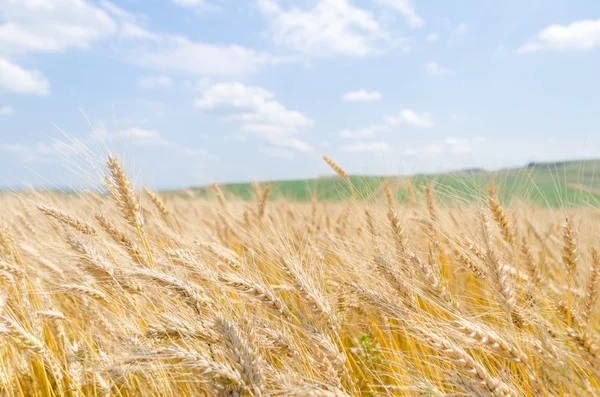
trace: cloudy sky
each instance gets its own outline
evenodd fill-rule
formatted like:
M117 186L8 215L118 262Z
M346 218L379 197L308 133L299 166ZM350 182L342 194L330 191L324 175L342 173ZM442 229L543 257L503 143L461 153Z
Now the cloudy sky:
M136 178L156 188L170 188L219 182L314 177L328 172L318 155L328 154L353 173L404 174L474 167L497 168L535 161L600 156L600 2L594 0L67 0L0 0L0 187L28 184L77 185L79 154L60 142L71 142L101 154L105 147L125 155Z

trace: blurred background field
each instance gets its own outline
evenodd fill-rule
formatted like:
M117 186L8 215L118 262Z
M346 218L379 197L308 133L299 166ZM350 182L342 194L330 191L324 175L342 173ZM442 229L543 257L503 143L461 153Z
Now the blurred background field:
M368 176L350 175L358 199L367 199L383 195L381 187L385 177L396 192L396 197L399 203L408 203L407 184L409 180L416 190L415 199L421 201L424 185L433 185L440 196L440 204L463 203L485 200L489 182L493 180L499 188L499 198L503 203L522 202L544 207L554 208L585 205L596 206L600 205L600 160L581 160L550 163L531 163L523 167L490 171L475 169L436 174L408 176ZM320 200L344 200L350 197L350 192L345 182L336 176L324 176L316 179L269 181L272 190L271 197L302 201L311 200L313 193ZM252 183L233 183L221 185L224 194L250 201L254 197L254 188ZM214 193L210 186L182 190L165 191L166 196L182 196L209 197Z

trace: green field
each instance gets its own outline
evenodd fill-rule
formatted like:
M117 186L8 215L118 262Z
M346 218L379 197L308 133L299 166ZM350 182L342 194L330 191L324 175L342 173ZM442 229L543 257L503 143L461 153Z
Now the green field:
M495 183L500 197L504 203L521 202L551 207L590 205L596 206L600 205L600 160L586 160L551 163L532 163L524 167L494 171L476 170L467 170L440 174L405 176L362 176L354 175L350 177L354 188L356 197L362 200L375 200L382 197L381 185L384 179L388 180L397 197L399 204L407 200L407 186L408 180L413 184L417 201L422 200L423 187L428 183L434 188L441 203L448 204L459 202L466 203L483 199L487 191L487 186L492 179ZM351 190L345 181L336 177L325 177L314 179L261 182L261 185L271 184L271 197L301 201L310 200L313 193L321 200L344 200L351 196ZM252 183L235 183L220 186L225 194L247 200L254 198L254 188ZM165 192L168 195L207 197L213 195L213 189L209 186Z

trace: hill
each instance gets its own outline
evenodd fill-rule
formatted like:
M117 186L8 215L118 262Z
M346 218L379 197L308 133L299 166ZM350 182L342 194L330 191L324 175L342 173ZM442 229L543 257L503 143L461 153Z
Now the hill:
M349 176L359 199L373 199L381 196L381 184L385 178L396 193L399 202L407 201L407 186L410 182L414 187L416 199L420 200L423 188L426 184L431 184L435 189L441 202L448 204L455 202L466 203L484 199L489 181L494 181L498 189L499 195L504 202L522 201L548 207L575 206L585 204L597 206L600 202L600 160L582 160L545 163L530 163L523 167L489 171L481 169L470 169L437 174L421 174L410 176ZM345 182L339 178L327 176L313 179L268 181L260 184L271 184L272 199L284 197L290 200L305 201L310 200L313 193L321 200L342 200L350 197L350 190ZM254 188L252 183L233 183L220 186L225 194L248 200L254 198ZM210 186L165 192L167 195L207 197L214 194Z

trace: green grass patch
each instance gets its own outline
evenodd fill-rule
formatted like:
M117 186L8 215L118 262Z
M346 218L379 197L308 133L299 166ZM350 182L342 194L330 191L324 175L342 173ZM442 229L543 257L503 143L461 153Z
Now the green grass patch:
M496 184L500 200L506 204L520 202L553 208L585 205L598 206L600 198L600 160L586 160L552 163L532 163L524 167L489 172L484 170L472 170L426 175L402 176L386 176L400 204L407 201L407 183L413 183L417 201L423 201L423 187L428 184L434 187L436 194L441 205L452 205L458 202L465 204L485 200L488 186L491 180ZM339 201L351 198L351 191L346 181L336 177L325 177L315 179L271 181L260 184L271 184L271 198L284 198L295 201L309 201L314 193L319 200ZM380 176L354 176L350 176L357 200L372 200L383 197L381 186L385 178ZM251 182L220 185L225 195L248 200L254 199L254 188ZM189 189L187 194L183 191L164 192L169 195L189 196L189 192L198 197L212 197L214 193L210 186Z

